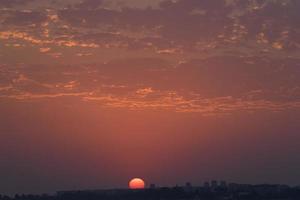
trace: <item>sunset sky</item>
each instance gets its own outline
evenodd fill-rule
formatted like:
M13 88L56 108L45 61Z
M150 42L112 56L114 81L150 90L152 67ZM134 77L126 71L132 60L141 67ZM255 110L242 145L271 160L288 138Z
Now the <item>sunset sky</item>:
M55 192L61 190L95 189L100 188L126 188L129 180L134 177L142 177L147 184L152 183L163 186L171 186L189 181L196 186L213 179L244 183L282 183L300 186L300 0L0 0L0 194Z

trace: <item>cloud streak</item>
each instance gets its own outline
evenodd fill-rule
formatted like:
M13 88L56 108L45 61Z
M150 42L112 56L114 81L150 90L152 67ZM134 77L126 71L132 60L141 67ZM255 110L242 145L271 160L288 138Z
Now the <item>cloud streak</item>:
M40 2L37 7L26 5L32 1L2 1L0 39L4 45L0 53L4 57L1 69L3 79L0 88L1 97L22 100L37 100L70 96L89 102L97 102L101 105L117 108L139 109L160 108L181 112L219 113L252 110L280 110L298 108L300 83L299 48L298 4L296 0L284 1L245 1L193 0L163 1L132 3L127 2L90 0L59 3ZM37 59L30 62L35 64L27 64L29 55ZM10 51L24 56L12 57Z

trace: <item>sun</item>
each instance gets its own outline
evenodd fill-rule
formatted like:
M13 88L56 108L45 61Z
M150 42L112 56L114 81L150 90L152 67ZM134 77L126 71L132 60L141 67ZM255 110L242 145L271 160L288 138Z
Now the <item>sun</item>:
M140 178L134 178L130 180L129 184L129 188L132 189L144 189L145 187L145 182Z

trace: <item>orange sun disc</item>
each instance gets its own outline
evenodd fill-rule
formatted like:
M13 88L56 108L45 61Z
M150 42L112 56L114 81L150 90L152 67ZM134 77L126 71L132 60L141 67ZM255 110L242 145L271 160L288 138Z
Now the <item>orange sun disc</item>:
M129 188L132 189L144 189L145 187L145 183L142 179L138 178L136 178L132 179L129 183Z

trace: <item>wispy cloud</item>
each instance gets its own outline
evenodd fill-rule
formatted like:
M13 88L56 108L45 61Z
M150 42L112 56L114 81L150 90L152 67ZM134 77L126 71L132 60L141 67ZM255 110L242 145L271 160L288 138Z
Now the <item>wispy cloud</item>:
M66 96L73 96L83 101L96 102L104 106L119 107L131 109L156 109L161 108L178 112L221 113L252 110L280 110L298 108L299 94L300 59L299 48L299 2L294 0L286 1L221 1L217 0L203 1L194 0L129 2L97 0L65 2L41 2L33 4L38 6L26 6L33 1L2 1L0 13L1 17L0 39L4 44L0 54L3 59L0 93L2 98L21 99L33 99L58 98ZM11 51L19 56L13 59ZM36 58L33 62L28 56ZM36 65L27 64L36 62ZM43 59L48 56L48 61Z

